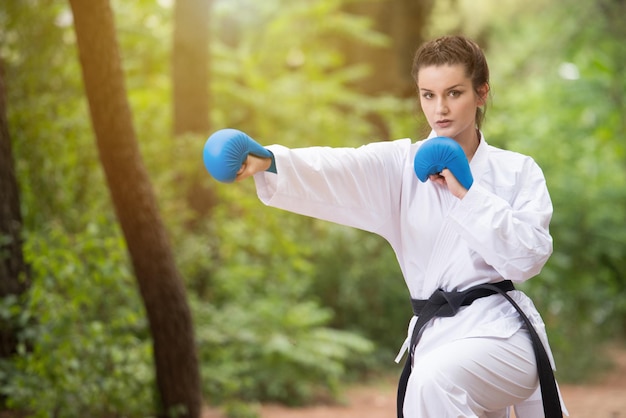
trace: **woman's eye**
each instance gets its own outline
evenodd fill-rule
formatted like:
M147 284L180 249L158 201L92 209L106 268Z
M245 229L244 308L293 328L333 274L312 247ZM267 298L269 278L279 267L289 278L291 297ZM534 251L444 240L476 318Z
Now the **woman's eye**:
M461 92L457 90L453 90L449 92L449 95L452 97L457 97L461 95Z
M426 92L425 94L424 92L422 96L426 99L431 99L433 96L433 94L429 92Z

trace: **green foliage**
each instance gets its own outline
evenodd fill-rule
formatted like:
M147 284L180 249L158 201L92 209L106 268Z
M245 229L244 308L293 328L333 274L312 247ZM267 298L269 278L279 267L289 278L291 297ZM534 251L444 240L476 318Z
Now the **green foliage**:
M230 417L253 417L255 403L269 399L297 405L337 394L341 383L352 375L389 362L403 337L410 313L405 286L389 245L377 236L266 208L257 201L252 181L234 185L219 185L202 173L200 152L206 138L170 138L169 42L172 9L164 1L113 2L129 96L138 137L192 302L206 399L224 406ZM83 92L68 6L64 0L5 2L0 6L0 52L5 62L9 91L9 116L26 228L26 256L32 267L32 288L25 300L7 299L0 304L0 318L26 325L17 358L1 363L0 390L11 407L29 410L36 416L144 416L154 410L154 377L148 328L99 165ZM597 347L606 337L624 332L626 313L626 237L623 223L626 201L625 103L623 10L614 1L569 2L567 7L538 0L527 3L507 2L511 19L472 20L471 32L486 43L492 71L493 104L485 128L490 143L533 155L545 171L555 207L552 229L556 251L541 275L524 285L546 319L561 379L582 379L595 364ZM231 126L248 132L263 144L354 146L375 140L414 136L422 126L414 100L362 96L348 86L368 71L367 66L345 67L340 40L348 38L378 45L388 42L365 19L343 13L343 0L290 1L284 0L215 2L211 48L213 104L211 119L216 128ZM458 15L443 22L453 32L467 24L475 3L465 1ZM374 112L384 121L390 138L382 138L367 118ZM192 208L188 200L195 192L201 200Z
M626 105L623 99L626 84L619 69L626 59L623 43L626 37L623 25L617 21L617 3L601 1L597 2L569 2L568 7L546 5L540 16L534 13L533 24L507 25L499 30L490 52L492 66L499 75L492 83L496 105L487 124L492 141L535 157L544 170L552 196L555 211L551 227L555 251L540 278L530 281L526 287L546 317L560 369L558 375L571 380L583 380L603 357L595 354L607 337L623 336L626 322L625 298L626 294L626 234L623 223L626 206L626 157L624 143Z
M195 262L204 265L199 267L188 257L189 263L181 261L182 268L190 267L194 273L187 276L193 281L211 280L204 300L196 299L194 305L203 370L203 379L208 399L217 402L231 402L235 398L249 401L272 400L293 404L303 404L322 395L333 397L337 394L338 384L346 372L346 368L355 365L350 359L368 355L373 347L369 341L355 334L326 327L333 315L331 310L311 300L309 289L314 268L312 263L310 246L301 234L304 224L311 221L289 214L281 213L260 206L249 187L242 186L247 192L230 187L223 188L222 200L233 202L229 207L221 206L217 208L211 224L213 241L205 246L205 256L195 252ZM212 259L216 265L206 272L206 259Z
M365 20L341 11L342 0L295 2L273 0L265 2L246 1L246 13L242 13L241 4L223 5L216 10L217 22L226 21L229 26L223 28L217 23L213 49L214 69L212 90L216 104L212 117L216 127L233 126L245 131L265 144L278 143L293 147L316 145L352 146L378 139L372 137L372 127L364 121L364 116L378 106L377 101L356 92L348 87L349 83L363 76L368 70L366 66L349 67L345 65L340 42L342 38L355 38L364 43L384 43L385 39L371 28ZM402 105L395 101L396 110ZM227 37L220 29L229 31Z
M55 220L61 222L68 228L81 229L85 206L93 206L102 202L97 196L107 193L98 169L96 151L91 135L87 107L83 96L78 61L74 47L69 6L63 2L33 1L25 2L7 1L0 8L0 18L6 23L0 39L0 49L5 60L8 110L13 150L16 157L16 171L21 190L22 213L26 226L31 227Z
M371 343L355 335L324 327L332 313L311 302L299 302L283 298L262 296L243 308L239 304L230 302L218 308L211 305L196 306L197 322L215 325L201 327L198 335L203 362L202 374L208 399L219 403L235 399L249 401L271 400L293 405L307 403L322 396L333 397L337 395L338 385L343 375L350 356L360 356L368 354L372 348Z
M154 409L150 340L119 232L109 225L115 224L88 120L72 32L67 23L67 4L49 1L44 8L14 7L20 18L12 23L15 43L2 45L21 58L8 60L12 84L10 117L28 234L26 238L28 259L33 265L33 285L27 301L27 318L35 318L17 359L4 365L3 391L10 407L29 410L36 416L102 416L112 414L138 416ZM206 395L214 403L225 403L230 416L246 416L254 413L237 402L237 398L250 402L269 399L302 404L320 396L336 396L340 381L358 358L368 355L374 346L359 335L327 327L335 314L309 293L314 270L312 248L302 233L311 221L261 208L250 183L239 188L216 187L221 204L213 209L211 220L198 220L185 202L198 166L204 138L169 138L169 82L165 39L169 20L164 8L147 3L115 4L119 38L139 141L154 182L192 298ZM214 52L216 72L214 90L221 103L217 109L237 109L260 116L241 122L236 112L213 115L219 125L229 124L271 138L277 130L305 146L322 137L328 145L366 142L371 130L361 117L376 104L350 91L345 85L361 72L344 69L337 49L322 47L321 38L352 24L348 32L361 33L357 27L365 23L342 15L330 20L324 30L313 24L301 38L280 36L306 20L305 14L320 14L319 3L284 9L292 14L273 24L274 37L250 55L247 44L259 34L248 30L240 36L249 39L227 50L217 45ZM287 55L303 42L307 44L305 70L285 70L284 62L269 59L269 52ZM37 54L49 60L58 78L42 77L42 66L32 65L33 45L38 45ZM405 106L387 98L383 106L388 114L403 110ZM39 123L32 123L35 107L58 117L38 117ZM44 94L35 97L23 94L29 83ZM267 111L275 101L286 104L273 115ZM306 114L307 124L292 123ZM221 68L237 68L237 73L224 73ZM272 43L279 39L289 41L281 46ZM9 315L15 314L15 305L10 305Z
M353 229L318 222L313 224L314 262L316 266L312 287L313 292L323 304L332 308L336 315L331 324L339 329L353 330L376 342L377 346L376 357L364 362L369 369L382 367L389 368L398 349L404 339L408 322L411 315L410 297L394 253L388 243L381 237Z
M122 238L111 229L111 220L102 218L95 221L82 232L72 235L52 225L44 236L28 236L24 250L26 258L32 268L33 281L22 316L26 314L36 322L22 336L18 357L11 363L2 363L2 384L0 391L8 400L8 407L26 410L36 417L61 416L69 417L106 416L114 412L136 417L144 416L148 405L152 405L154 373L151 360L151 348L145 316L130 272L127 268L125 247Z

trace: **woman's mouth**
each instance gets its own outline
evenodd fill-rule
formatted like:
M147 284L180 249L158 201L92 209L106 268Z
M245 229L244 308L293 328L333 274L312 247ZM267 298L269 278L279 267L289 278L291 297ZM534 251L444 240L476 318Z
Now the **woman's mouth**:
M436 125L440 128L445 128L450 126L452 122L453 121L446 119L442 119L444 120L440 120L436 121Z

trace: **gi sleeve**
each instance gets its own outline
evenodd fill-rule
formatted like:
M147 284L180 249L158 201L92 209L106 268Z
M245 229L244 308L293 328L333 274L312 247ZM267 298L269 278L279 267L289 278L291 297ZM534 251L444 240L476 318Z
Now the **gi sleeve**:
M268 147L275 156L277 174L267 173L259 173L254 176L258 196L264 204L300 214L349 226L384 235L383 227L392 216L397 215L402 183L402 171L405 164L410 146L410 140L404 139L391 142L374 143L355 148L312 147L308 148L291 149L278 145L273 145Z
M496 185L485 186L475 182L466 195L449 215L457 230L466 241L472 250L476 252L504 278L517 282L522 282L538 274L544 266L552 252L553 244L549 229L553 208L542 171L530 157L524 157L521 169L514 172L506 170L493 175Z

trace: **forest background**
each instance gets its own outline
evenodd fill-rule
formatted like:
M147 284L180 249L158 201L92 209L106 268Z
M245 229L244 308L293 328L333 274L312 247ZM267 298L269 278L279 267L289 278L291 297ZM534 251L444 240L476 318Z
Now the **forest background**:
M0 324L0 394L5 409L40 417L87 417L198 416L197 401L220 406L229 417L253 417L257 402L274 401L295 405L336 397L353 381L400 373L393 359L404 337L410 313L407 290L388 244L375 235L266 208L257 199L252 182L219 184L202 167L201 153L206 138L215 130L229 126L245 131L263 144L352 146L406 137L421 139L427 134L410 76L411 57L421 40L456 32L473 37L484 47L491 67L491 98L484 131L490 144L531 155L543 168L553 200L554 254L539 276L520 286L532 297L546 322L561 382L581 382L610 365L604 351L607 344L622 344L626 325L626 96L624 0L450 0L434 1L368 0L208 0L110 1L113 32L89 30L108 19L108 1L8 0L0 5L1 112L0 185ZM106 99L110 85L89 85L89 63L115 64L119 54L131 127L113 143L97 128L125 118L123 106L108 109L108 118L98 120L98 92ZM145 169L147 183L131 175L115 183L115 165L105 157L135 142L140 153L134 164ZM145 212L120 196L118 188L137 183L140 197L153 195L158 209ZM157 219L138 240L124 219L151 219ZM141 259L154 266L167 265L169 273L143 277ZM179 385L166 376L197 368L198 376ZM159 240L162 258L147 251Z

